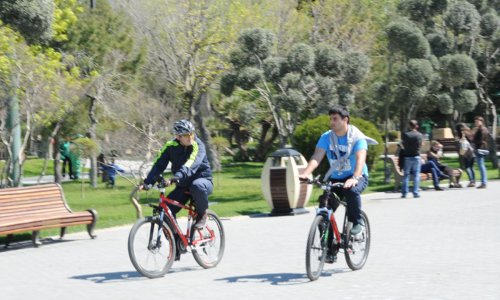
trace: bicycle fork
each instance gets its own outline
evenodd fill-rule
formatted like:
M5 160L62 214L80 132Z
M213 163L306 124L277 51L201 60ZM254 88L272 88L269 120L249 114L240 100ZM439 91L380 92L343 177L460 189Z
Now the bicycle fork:
M156 221L156 222L151 222L150 235L150 239L148 247L149 250L153 250L161 247L161 243L162 225L162 221L164 216L164 212L162 211L161 211L159 216ZM156 234L154 231L155 223L158 227ZM154 236L156 239L156 243L152 243Z

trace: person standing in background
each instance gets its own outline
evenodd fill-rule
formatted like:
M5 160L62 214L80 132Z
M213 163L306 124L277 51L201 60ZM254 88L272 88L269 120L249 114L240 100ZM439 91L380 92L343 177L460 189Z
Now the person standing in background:
M481 189L486 188L487 184L487 176L485 162L485 156L489 155L488 144L488 140L489 132L486 126L484 126L484 119L480 116L476 116L474 119L475 126L473 130L473 137L472 141L475 148L475 153L477 162L481 177L481 185L476 188Z
M421 133L417 131L418 127L418 122L415 120L409 120L409 126L410 130L403 134L402 140L403 146L404 170L403 180L402 187L402 198L406 198L406 196L409 191L409 186L410 174L413 174L413 191L412 191L414 198L419 198L420 175L421 163L420 152L423 141L423 138Z
M62 177L64 178L66 175L66 165L68 165L68 173L70 178L72 179L73 177L73 172L72 163L70 155L70 146L71 142L69 136L68 138L67 136L65 141L59 144L59 150L62 162Z

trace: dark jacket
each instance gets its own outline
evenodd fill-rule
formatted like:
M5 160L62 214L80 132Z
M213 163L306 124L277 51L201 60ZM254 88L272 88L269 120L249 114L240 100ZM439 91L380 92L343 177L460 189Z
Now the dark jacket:
M476 149L480 149L487 150L488 148L488 138L489 132L486 126L481 126L477 128L476 128L474 132L473 139L472 138L475 150Z
M152 168L144 182L146 184L154 184L169 164L171 162L171 170L174 175L174 177L179 179L178 186L189 186L196 178L212 178L212 174L209 162L206 153L206 148L202 141L196 136L193 145L185 147L176 139L167 142L158 155L154 163Z
M421 133L415 130L411 130L409 131L404 133L402 138L403 150L404 148L403 156L406 157L413 157L418 156L420 155L420 151L422 144L423 138Z

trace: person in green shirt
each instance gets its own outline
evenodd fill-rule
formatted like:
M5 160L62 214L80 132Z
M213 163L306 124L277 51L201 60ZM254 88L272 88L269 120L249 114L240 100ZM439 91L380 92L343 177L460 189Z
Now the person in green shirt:
M70 156L70 145L71 143L69 138L65 138L67 139L63 142L59 144L59 151L61 156L62 164L62 177L64 178L66 175L66 165L68 165L68 173L70 178L73 178L73 173L72 162Z

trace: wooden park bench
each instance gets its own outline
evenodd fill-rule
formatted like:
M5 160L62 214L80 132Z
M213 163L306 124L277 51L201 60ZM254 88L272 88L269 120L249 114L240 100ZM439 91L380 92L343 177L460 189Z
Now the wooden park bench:
M392 173L394 177L395 183L394 188L395 192L400 190L401 184L403 177L403 171L399 167L399 156L387 156L387 162L391 167ZM461 176L463 172L461 169L455 168L452 172L452 176L456 177L456 182L459 183ZM420 173L420 177L421 181L432 180L432 173ZM427 154L420 154L421 158L425 161L427 158Z
M98 216L97 212L91 209L86 211L74 212L67 205L61 186L57 184L46 184L26 187L0 189L0 235L7 235L5 247L8 247L14 233L32 231L32 241L35 247L41 245L39 238L39 232L41 229L54 228L61 228L59 237L63 238L67 226L86 224L88 233L93 240L96 236L94 233L94 229Z
M444 138L440 139L437 139L438 142L443 145L443 147L442 151L445 153L458 153L458 141L453 138Z

